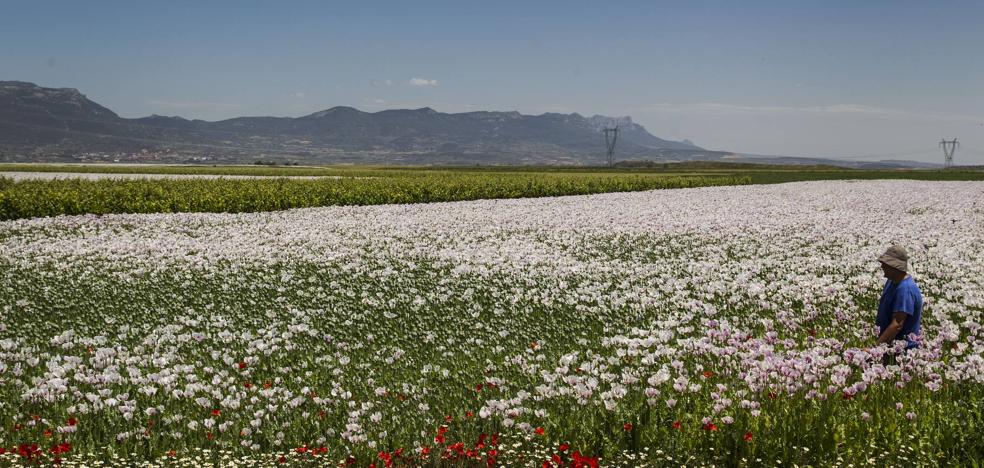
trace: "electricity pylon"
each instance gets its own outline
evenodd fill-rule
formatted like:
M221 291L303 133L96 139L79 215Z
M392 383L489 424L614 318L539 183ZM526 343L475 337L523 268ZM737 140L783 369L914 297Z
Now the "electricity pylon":
M954 140L948 141L942 138L939 144L943 149L945 158L945 168L951 168L953 165L953 157L956 148L959 144L956 138L952 139Z
M609 167L614 167L615 149L619 131L619 127L617 124L613 127L607 127L603 129L603 132L605 137L607 152L607 162Z

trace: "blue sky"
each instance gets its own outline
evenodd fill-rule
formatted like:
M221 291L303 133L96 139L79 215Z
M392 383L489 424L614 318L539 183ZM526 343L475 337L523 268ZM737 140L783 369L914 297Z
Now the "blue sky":
M298 116L342 104L369 111L430 106L440 111L507 110L631 116L657 136L672 139L688 138L703 147L752 153L835 157L940 160L939 138L960 138L966 150L958 149L957 162L984 162L984 1L868 1L586 2L573 1L341 2L133 2L0 1L0 78L30 81L46 86L73 87L125 117L161 114L213 120L242 115Z

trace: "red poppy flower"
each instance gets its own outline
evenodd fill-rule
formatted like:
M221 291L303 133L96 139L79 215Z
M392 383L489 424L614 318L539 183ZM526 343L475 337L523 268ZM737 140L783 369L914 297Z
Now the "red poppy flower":
M582 456L579 452L575 451L572 455L571 464L569 465L573 468L598 468L599 466L597 457L592 458L586 456Z
M421 447L420 451L421 455L426 457L430 452L430 448L426 446L422 447Z
M21 444L17 449L17 454L24 458L32 459L41 455L41 451L36 444L26 445L28 444Z
M278 460L277 460L279 464L283 464L286 462L286 458L283 456L279 456Z
M679 420L672 422L672 428L675 429L679 430L680 429L682 425L680 421Z
M435 443L442 444L444 444L446 439L444 435L439 433L440 434L436 435L434 439Z
M175 457L176 455L176 451L172 449L167 452L167 455L170 457Z
M470 418L473 417L474 413L471 411L466 411L465 416L466 418Z
M743 437L746 442L751 442L753 439L753 434L750 432L746 432Z
M565 443L562 443L558 448L559 451L562 452L566 452L569 448L569 444Z
M703 376L706 378L710 378L713 377L714 373L713 372L708 370L703 372Z
M238 364L239 369L242 370L247 368L247 363L243 361Z
M475 386L475 390L476 392L480 392L482 390L483 386L484 385L480 383Z
M76 426L77 424L77 420L74 418L70 418L67 420L67 424L70 426Z
M716 431L719 429L718 428L715 424L711 423L706 423L708 424L703 425L703 429L707 431Z
M534 431L536 434L541 436L545 434L545 429L542 427L537 427Z
M65 442L52 447L51 446L50 452L56 455L71 452L71 443Z
M623 426L623 430L627 432L631 431L633 429L633 425L630 423L625 423Z
M212 409L210 413L213 417L217 417L220 416L221 412L219 409Z

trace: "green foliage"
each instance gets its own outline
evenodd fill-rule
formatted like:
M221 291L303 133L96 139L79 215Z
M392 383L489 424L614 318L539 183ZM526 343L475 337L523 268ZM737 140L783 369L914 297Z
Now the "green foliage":
M551 167L394 167L358 166L304 167L240 166L157 166L0 164L0 171L136 174L180 174L226 176L253 176L257 179L164 179L34 180L16 181L0 177L0 220L45 216L84 214L182 212L251 212L334 205L367 205L397 203L418 203L486 199L554 196L723 185L780 183L798 181L855 179L984 180L984 170L858 170L816 167L804 168L780 166L679 163L645 168ZM286 178L261 178L269 176L320 176L324 179Z
M87 180L75 179L11 181L0 178L0 220L20 218L86 214L194 212L251 212L334 205L366 205L440 202L465 200L555 196L658 189L743 184L751 181L746 177L703 177L685 176L671 177L648 174L530 174L508 173L475 174L439 172L422 176L322 179L189 179L179 180L117 179Z

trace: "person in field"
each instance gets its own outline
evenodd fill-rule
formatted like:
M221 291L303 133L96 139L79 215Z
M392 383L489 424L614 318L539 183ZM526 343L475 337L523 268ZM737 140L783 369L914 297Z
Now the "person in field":
M904 247L892 245L878 258L886 280L879 302L876 324L879 328L879 335L876 344L892 344L897 340L906 342L905 349L917 348L921 328L920 324L923 305L923 300L920 289L913 278L908 273L908 256ZM894 355L885 355L885 363L894 363Z

